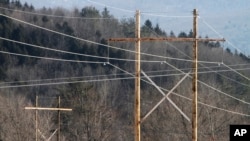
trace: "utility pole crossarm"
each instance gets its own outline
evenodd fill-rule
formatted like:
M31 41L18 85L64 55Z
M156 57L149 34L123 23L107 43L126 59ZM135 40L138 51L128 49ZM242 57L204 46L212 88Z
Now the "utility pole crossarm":
M25 110L44 110L57 111L72 111L72 109L66 108L53 108L39 107L25 107Z
M139 39L135 38L111 38L107 40L110 42L135 42L139 40L142 41L166 41L177 42L181 41L184 42L182 41L192 42L196 40L200 42L216 41L225 41L225 39L224 38L220 39L210 38L196 38L198 39L190 38L183 38L167 37L143 37Z

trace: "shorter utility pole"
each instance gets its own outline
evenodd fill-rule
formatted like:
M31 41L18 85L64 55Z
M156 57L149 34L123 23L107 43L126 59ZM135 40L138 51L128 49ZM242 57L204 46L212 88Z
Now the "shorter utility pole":
M36 109L35 114L35 121L36 135L36 141L38 141L38 112ZM36 103L35 104L37 108L38 106L38 96L36 96Z
M58 111L58 129L56 129L54 133L47 139L50 140L57 130L57 141L60 141L60 111L72 111L72 109L66 108L60 108L60 97L59 95L58 102L58 108L41 107L38 107L38 96L36 96L36 101L35 105L37 106L33 107L25 107L25 110L35 110L36 112L35 118L36 126L35 124L36 132L36 141L38 141L38 110L43 110L54 111Z
M57 140L60 141L60 110L58 110L58 130L57 134L58 132L57 136ZM59 95L58 100L58 108L60 108L60 102L61 100Z

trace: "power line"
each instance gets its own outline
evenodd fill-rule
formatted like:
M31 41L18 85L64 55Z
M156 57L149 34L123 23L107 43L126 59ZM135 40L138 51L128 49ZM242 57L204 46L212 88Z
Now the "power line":
M63 36L73 37L73 36L68 35L63 33L58 32L48 29L35 25L22 21L8 16L0 14L3 16L16 20L30 25L41 28L45 30L60 34L65 35ZM81 40L83 40L91 43L98 44L100 44L92 41L85 40L79 38L77 38ZM7 52L3 52L2 50L2 53L9 53ZM10 53L8 54L13 54L13 55L16 53ZM75 38L76 38L78 37L74 37ZM22 56L24 56L23 54ZM57 58L56 60L58 60ZM70 61L69 59L68 61Z
M98 45L99 45L115 49L125 51L132 53L136 53L136 51L129 50L116 47L108 45L103 44L88 40L77 37L72 36L67 34L56 31L46 28L23 21L6 15L2 14L0 14L1 15L5 17L22 23L38 28L54 33L64 36L78 40L93 44ZM145 55L153 57L168 59L173 60L181 61L192 62L192 60L190 60L178 58L169 57L157 55L145 53L140 53L143 55ZM219 62L200 61L197 62L212 64L218 64Z
M26 57L31 58L42 59L49 60L58 61L67 62L82 63L98 63L102 64L107 62L102 62L88 61L75 60L71 60L56 58L43 57L37 56L28 55L16 53L13 53L4 51L0 51L0 53L5 54L13 55L18 56Z
M242 85L245 86L249 87L249 85L238 81L224 75L220 74L216 72L214 72L221 76L227 79ZM168 42L164 42L174 48L178 51L185 56L187 56L188 58L192 58L185 53L172 44ZM146 25L144 23L144 27L145 26L155 34L155 35L160 36L159 34L158 34L153 30ZM199 63L206 68L210 70L213 70L211 69L208 67L207 68L204 64L203 65L201 61L198 61L198 63ZM218 63L219 65L224 63L222 62L223 63Z
M127 73L112 74L104 75L106 74L101 75L87 76L71 77L67 77L46 79L29 80L15 81L4 82L0 83L0 85L6 84L21 83L35 82L50 81L67 80L81 79L86 78L94 78L114 76L125 76L127 74L134 75L134 73L133 73L125 72ZM176 76L183 75L183 73L173 73L171 74L154 75L148 75L152 78L153 77L163 77ZM231 70L219 70L217 71L201 71L197 73L202 74L209 73L220 72L227 72ZM145 73L155 73L159 71L157 71L148 71ZM243 69L236 69L239 70L250 70L250 68L245 68ZM116 68L117 67L111 64L110 65ZM167 71L173 71L171 70L164 70ZM248 87L250 87L246 84L244 84ZM122 70L120 71L125 71L123 70ZM190 74L192 74L191 72Z
M207 106L211 108L213 108L219 110L220 110L234 114L240 115L243 116L248 116L246 117L250 116L250 115L245 114L241 113L228 110L214 106L211 106L211 105L200 102L198 102L199 104ZM132 77L136 77L134 75L130 73L125 70L122 69L117 66L113 65L109 63L110 65L126 73L129 73L127 74L134 76ZM186 99L190 101L191 101L193 100L189 98L181 95L177 93L173 92L171 93L182 98ZM142 79L141 80L147 83L152 85L151 83L146 80ZM168 92L170 91L161 87L158 87L161 89L167 92ZM250 103L244 102L246 104L250 104Z
M144 15L155 16L159 17L172 18L189 18L193 16L170 16L155 14L156 13L167 13L165 12L148 12L144 11L146 12L141 12L143 16ZM112 6L107 5L103 3L98 2L90 0L86 0L92 3L96 3L95 4L107 7L118 10L130 13L134 13L134 11L132 10L124 9Z
M223 63L224 66L236 73L242 77L248 80L249 82L250 80L250 78L242 74L234 69Z
M35 45L23 42L13 40L1 37L0 36L0 40L3 40L16 43L32 47L43 49L57 52L70 54L75 55L89 57L103 59L107 59L119 61L127 61L132 62L130 61L134 62L136 60L126 59L116 58L108 57L104 57L100 56L92 55L85 54L72 52L68 51L61 50L50 48L45 47L43 46ZM143 62L156 63L163 62L161 61L155 61L141 60Z
M106 81L123 80L134 79L134 75L116 66L109 63L112 66L122 71L125 71L123 72L130 74L128 75L132 75L132 77L122 78L105 79L93 80L74 81L68 82L58 82L50 83L34 84L21 85L15 86L0 86L0 89L11 88L29 87L33 86L37 86L52 85L69 84L75 83L79 83L94 82ZM200 102L197 103L210 107L211 108L212 108L223 111L243 116L250 116L250 115L245 114L241 113L228 110L214 106L211 106L211 105ZM181 95L174 92L172 94L176 95L180 97L191 101L191 99L187 97ZM143 79L141 80L147 83L151 84L151 83ZM168 90L161 87L160 87L162 90L167 91L168 91ZM243 103L247 104L249 103L245 102Z
M211 88L222 94L223 94L236 100L245 103L243 104L247 104L250 105L250 103L249 103L237 98L230 95L215 88L203 82L198 80L198 82L204 84L202 85L206 85L206 86ZM134 75L116 66L109 63L109 65L110 65L124 72L130 74L128 75L134 76ZM143 79L140 79L143 81L149 84L151 84L151 83ZM180 71L184 74L183 75L186 73L182 71ZM177 68L176 68L177 70L179 69Z
M157 14L150 12L142 12L141 11L142 15L153 16L157 17L170 18L191 18L194 16L169 16Z
M97 78L101 77L118 76L124 76L128 74L130 72L125 72L127 73L110 74L105 74L85 76L71 77L52 78L48 79L42 79L30 80L12 81L4 82L0 83L0 85L6 84L19 83L37 82L46 81L50 81L65 80L80 79L92 77L93 78L97 77ZM155 75L150 75L150 77L159 77L176 76L183 75L183 73L175 73L171 74ZM223 72L229 72L232 70L219 70L215 71L211 70L213 71L200 71L197 73L202 74L208 73ZM175 70L161 70L159 71L147 71L145 72L149 74L152 73L159 73L166 72L177 71ZM181 69L179 70L186 71L184 70L189 71L193 68L187 68L183 69ZM240 69L240 68L234 70L250 70L250 68L244 68ZM247 64L239 64L239 67L240 66L245 65ZM244 84L245 86L250 87L249 85L245 84ZM134 75L134 73L130 73L130 75ZM238 65L230 65L233 66L238 66ZM218 66L214 66L212 67L216 67ZM114 65L113 67L115 67ZM238 83L240 83L239 81Z
M221 90L215 88L209 85L202 81L198 80L198 82L216 91L227 96L231 98L239 101L246 104L250 105L250 103L247 102L243 100L237 98L233 96L231 96L231 95L221 91ZM166 62L165 61L166 64L179 71L180 73L181 71L184 75L186 73L176 67Z
M231 112L235 114L239 114L243 115L243 114L231 111ZM91 82L95 82L99 80L94 80ZM250 116L250 115L245 115L244 113L244 116ZM228 112L230 110L224 110ZM50 84L54 84L56 83L52 83ZM78 83L77 80L76 83ZM106 81L108 80L103 80ZM111 80L111 79L110 78L110 80ZM116 80L116 79L115 78L115 80ZM0 86L0 88L1 88L1 87ZM220 109L221 111L221 108Z
M83 17L77 16L64 16L56 15L46 14L34 12L22 11L23 10L12 9L8 8L0 7L0 9L2 9L15 12L27 14L40 16L44 16L56 18L60 18L71 19L75 19L90 20L112 20L116 19L112 17L110 18L100 18L102 17L96 18Z
M4 86L0 86L0 89L13 88L29 87L36 86L45 86L58 85L67 84L82 83L98 82L107 81L125 80L134 79L134 77L127 77L123 78L113 78L105 79L107 78L103 79L91 80L73 81L69 81L59 82L43 83L37 84L32 84L16 85Z
M223 37L222 34L221 34L211 25L207 22L206 22L204 18L201 18L203 23L208 26L211 30L215 32L218 36ZM237 47L231 42L228 40L225 41L232 46L234 48L240 52L244 54L242 50ZM246 57L250 59L247 55Z
M233 111L222 108L221 108L214 106L201 102L198 101L199 104L209 107L215 109L223 111L234 114L244 116L250 117L250 115L246 114ZM171 94L173 94L180 97L190 101L192 101L192 99L184 96L174 92ZM163 88L162 89L166 91L168 91Z
M16 54L16 53L9 53L9 52L4 52L2 51L2 53L12 54L12 55L27 56L27 57L39 58L40 59L44 57L30 56L30 55L21 55L21 54ZM63 59L53 59L53 58L47 58L47 59L50 59L50 60L53 59L53 60L63 60L66 61L66 60ZM77 62L88 62L88 63L91 63L90 61L77 61ZM73 61L75 62L75 60L67 60L67 61L72 62ZM70 35L67 35L67 36L70 36ZM95 61L94 63L96 63ZM49 29L46 29L49 30ZM101 62L104 63L104 62ZM30 23L29 23L30 24ZM35 26L36 26L36 25ZM66 34L65 35L66 35ZM95 42L96 43L96 42ZM99 63L100 63L100 62Z
M87 76L71 77L66 77L56 78L44 79L28 80L14 81L4 82L0 83L0 85L6 84L21 83L37 82L48 81L53 81L64 80L68 80L81 79L91 77L95 77L99 78L99 77L114 76L125 75L125 73L121 74L115 74L103 75Z
M91 0L87 0L88 2L98 4L96 5L100 5L106 7L107 7L118 10L130 13L134 13L134 11L126 9L119 8L117 7L107 5L100 2L96 2Z
M204 23L212 30L218 35L221 37L223 37L216 29L209 24L202 18L203 23ZM232 70L236 73L248 80L250 80L250 78L249 78L242 74L238 72L226 65L227 64L222 63L224 66ZM234 46L233 47L238 50L242 53L243 53L240 49ZM232 43L231 42L227 40L228 43L232 45ZM248 58L250 57L245 56Z

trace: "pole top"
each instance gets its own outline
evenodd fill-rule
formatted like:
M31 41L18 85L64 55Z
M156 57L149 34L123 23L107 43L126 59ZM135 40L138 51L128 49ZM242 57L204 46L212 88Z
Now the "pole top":
M194 9L193 12L194 15L198 15L198 10L196 9Z

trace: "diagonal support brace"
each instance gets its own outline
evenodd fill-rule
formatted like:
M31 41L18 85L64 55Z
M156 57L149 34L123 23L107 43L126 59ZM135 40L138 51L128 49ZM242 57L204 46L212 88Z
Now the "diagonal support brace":
M50 141L53 136L54 136L58 129L56 129L53 133L46 141Z
M143 72L145 71L141 71L142 73L152 84L164 97L148 112L142 119L141 122L143 122L157 107L166 99L181 113L184 117L186 119L190 122L191 122L189 118L175 103L168 97L181 83L182 82L184 81L187 76L189 76L190 72L189 73L185 73L187 74L174 86L166 95L149 77Z

